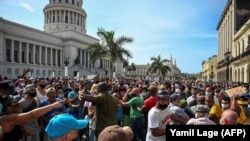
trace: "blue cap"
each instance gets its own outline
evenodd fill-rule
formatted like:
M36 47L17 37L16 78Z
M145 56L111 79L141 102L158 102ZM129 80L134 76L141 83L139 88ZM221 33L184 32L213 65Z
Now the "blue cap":
M73 130L77 130L81 129L86 128L88 124L88 120L84 119L77 120L75 117L69 114L61 114L54 116L49 122L45 130L47 133L49 138L53 139L61 137L66 134L70 131Z
M175 93L171 95L170 96L170 102L177 99L178 98L180 98L180 94L179 93Z

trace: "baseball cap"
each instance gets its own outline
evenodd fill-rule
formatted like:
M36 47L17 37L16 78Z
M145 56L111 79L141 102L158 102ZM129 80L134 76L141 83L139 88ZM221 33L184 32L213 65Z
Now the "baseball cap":
M56 92L56 90L52 87L51 87L47 89L46 88L46 92L47 94L51 92Z
M156 86L152 85L150 85L148 89L149 90L155 93L157 93L158 89Z
M76 119L73 115L67 114L61 114L54 116L49 122L45 130L47 133L49 138L54 139L62 136L66 134L70 131L73 130L77 130L81 129L86 128L88 124L88 120L84 119Z
M7 107L8 106L13 102L19 102L20 99L21 101L21 96L19 95L8 95L4 100L3 104L3 108Z
M169 98L169 95L166 90L159 90L157 93L157 97L164 98Z
M170 102L177 99L178 98L180 98L180 94L176 93L175 93L171 95L170 96Z
M112 126L108 126L99 134L98 139L98 141L127 141L131 140L133 136L133 132L130 127L126 126L122 127L117 125L110 125Z
M193 113L198 112L204 113L208 113L210 110L210 108L208 106L204 105L196 105L191 107L191 111L193 111Z
M237 102L238 104L243 105L247 105L248 103L248 99L250 98L250 94L246 93L241 93L243 94L239 94L239 100Z

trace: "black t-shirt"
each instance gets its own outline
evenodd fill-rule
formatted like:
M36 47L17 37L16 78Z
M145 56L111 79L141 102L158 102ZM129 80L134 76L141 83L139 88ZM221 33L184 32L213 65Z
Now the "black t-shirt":
M18 125L16 125L11 132L7 133L4 133L3 140L1 141L20 141L20 140L23 136L23 132L20 126Z

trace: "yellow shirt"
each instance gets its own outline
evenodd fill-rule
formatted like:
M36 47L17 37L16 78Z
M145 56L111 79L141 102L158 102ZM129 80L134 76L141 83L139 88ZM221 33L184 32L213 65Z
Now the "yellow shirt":
M245 121L246 122L248 117L247 117L243 106L241 105L239 105L240 109L240 114L238 118L238 123L243 125L244 123L245 125Z
M215 104L214 103L210 109L209 114L213 114L216 115L217 119L218 120L214 122L217 124L219 124L219 121L221 117L222 113L222 111L220 107L218 106L220 105Z

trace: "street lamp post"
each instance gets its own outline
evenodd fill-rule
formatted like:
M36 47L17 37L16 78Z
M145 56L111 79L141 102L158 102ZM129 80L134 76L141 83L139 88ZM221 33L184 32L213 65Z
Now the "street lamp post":
M79 68L78 66L77 75L77 79L79 82L80 76Z
M68 75L68 71L69 59L71 58L67 57L64 57L64 61L65 69L65 77L69 76Z
M226 63L226 80L229 81L229 66L230 62L231 52L230 53L229 48L226 53L224 55Z
M53 79L55 76L55 71L53 67L52 74Z

